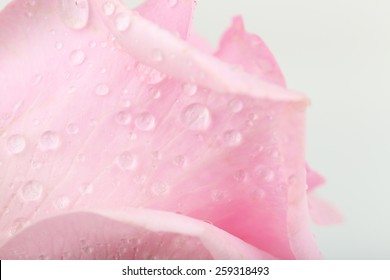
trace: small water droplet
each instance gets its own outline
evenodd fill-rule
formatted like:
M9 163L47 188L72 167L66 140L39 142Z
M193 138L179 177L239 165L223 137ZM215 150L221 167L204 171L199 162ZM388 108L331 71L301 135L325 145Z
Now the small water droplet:
M159 62L163 61L164 57L164 56L161 50L157 49L153 49L155 50L152 50L152 57L153 61L158 62Z
M151 90L150 88L149 94L151 98L155 99L159 99L161 96L161 92L160 90L156 88L152 88Z
M138 161L137 156L132 153L128 151L125 151L116 158L116 162L121 169L124 170L132 170L136 168L138 164Z
M213 190L211 194L212 200L215 201L220 201L224 199L225 197L225 193L223 191L219 190Z
M173 160L173 164L178 167L184 167L186 163L186 157L182 155L180 155L176 156Z
M121 13L117 15L115 19L115 24L118 31L125 31L129 28L130 24L130 17L129 15L124 13Z
M63 43L61 42L57 42L55 43L55 47L57 50L61 50L63 47Z
M18 154L22 153L25 149L27 144L26 141L26 139L21 135L16 134L18 135L13 135L8 138L7 141L7 147L8 151L12 154Z
M156 121L154 116L150 113L149 112L145 112L138 115L135 120L135 124L138 129L144 131L150 131L154 129L156 125Z
M73 66L77 66L82 64L84 62L85 58L85 53L81 50L75 50L70 53L70 57L69 57L71 65Z
M94 188L94 186L92 184L88 183L84 184L82 184L82 185L79 189L80 194L85 195L91 194L93 192Z
M79 130L79 128L76 124L72 123L71 123L67 125L66 130L69 135L74 135L78 134Z
M227 146L237 146L241 144L242 140L242 135L239 131L235 130L230 130L226 132L225 131L223 138L224 136L224 140Z
M255 169L256 174L259 175L262 181L269 183L273 181L275 177L275 174L273 170L266 167L260 166Z
M235 172L233 176L234 179L239 182L243 182L244 181L246 177L246 173L245 170L241 169L236 171Z
M103 11L106 16L110 16L114 14L116 7L114 3L110 1L108 1L103 4Z
M59 148L61 144L61 142L59 134L55 132L51 131L47 131L43 133L40 138L39 143L40 148L45 151L48 150L55 150Z
M95 41L90 41L88 45L89 45L90 48L95 48L97 44Z
M199 103L195 103L186 107L181 114L181 119L182 123L190 129L193 130L206 130L210 127L211 123L211 117L209 109L205 106Z
M69 197L65 196L60 196L55 202L55 204L56 208L60 210L68 208L70 204L70 200Z
M136 68L137 71L140 76L141 80L146 82L148 84L153 85L157 84L161 82L165 79L166 76L160 72L150 67L143 64L138 64Z
M184 95L185 94L189 96L192 96L196 94L198 89L197 86L198 85L188 83L186 84L184 84L182 88L183 88Z
M88 0L61 0L62 4L61 11L61 16L66 25L71 28L76 30L84 28L87 24L89 19L89 4Z
M237 113L241 112L244 106L243 102L241 102L243 101L237 98L234 99L229 102L229 106L230 108L233 113Z
M168 0L168 3L171 8L173 8L178 4L178 0Z
M42 195L43 190L43 186L40 182L33 180L28 182L22 187L21 192L22 199L23 199L26 201L36 201L40 199Z
M95 94L98 96L105 96L109 94L110 90L109 86L105 84L100 84L96 86L95 90Z
M15 219L12 224L9 230L9 236L13 236L19 232L28 225L28 221L27 219L23 217L18 217L20 218Z
M152 184L151 189L152 193L158 196L161 196L167 194L169 190L169 186L165 183L163 182L156 182Z
M115 118L118 124L122 125L126 125L130 124L131 120L132 120L132 116L130 112L128 111L122 111L118 113L117 114Z

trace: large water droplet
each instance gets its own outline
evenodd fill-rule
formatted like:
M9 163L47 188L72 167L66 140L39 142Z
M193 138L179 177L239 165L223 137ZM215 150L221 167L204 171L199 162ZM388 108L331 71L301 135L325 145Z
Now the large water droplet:
M130 24L130 17L129 15L124 13L121 13L117 15L115 19L115 24L118 31L125 31L129 28Z
M132 120L132 116L130 112L128 111L122 111L118 113L117 114L115 118L118 124L119 123L121 125L126 125L130 124L131 120Z
M36 201L40 199L42 195L43 190L43 186L40 182L33 180L28 182L22 187L21 192L21 194L22 198L26 201Z
M152 184L151 189L152 193L158 196L161 196L167 194L169 190L169 186L165 183L163 182L156 182Z
M244 106L243 102L240 99L236 98L234 99L229 102L229 106L231 110L233 113L237 113L241 111L242 111L242 110Z
M51 131L47 131L43 133L40 138L39 143L40 148L45 151L48 150L55 150L59 148L61 144L61 142L59 134L55 132Z
M145 112L138 115L135 120L135 124L138 129L144 131L150 131L154 129L156 125L156 121L154 116L150 113L149 112Z
M186 107L183 111L181 115L181 119L182 123L190 129L193 130L206 130L210 127L211 123L211 117L209 109L205 106L199 103L195 103Z
M109 94L110 88L109 89L108 85L104 84L99 84L95 89L95 94L98 96L105 96Z
M85 58L85 53L81 50L75 50L71 52L69 57L70 63L72 66L76 66L80 65L84 62Z
M230 130L224 133L224 140L227 146L237 146L241 144L242 140L242 135L239 131L235 130Z
M136 156L132 153L128 151L125 151L117 157L116 162L121 169L124 170L132 170L136 168L138 164L138 160Z
M61 16L65 24L69 27L73 29L80 29L84 28L87 24L89 19L89 4L88 0L61 0L62 4L61 11Z
M25 150L27 143L26 144L26 139L21 135L13 135L9 137L7 141L7 147L8 151L12 154L18 154L22 153Z
M106 16L112 16L115 11L116 7L114 3L110 1L108 1L103 4L103 11Z

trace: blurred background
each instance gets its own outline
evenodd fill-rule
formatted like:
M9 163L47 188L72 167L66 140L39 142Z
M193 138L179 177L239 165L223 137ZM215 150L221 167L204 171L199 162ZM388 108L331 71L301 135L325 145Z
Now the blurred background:
M312 226L324 257L328 259L390 259L390 56L390 0L330 0L326 1L312 0L256 0L199 0L194 19L194 28L216 47L220 36L230 24L233 15L242 15L248 30L261 36L272 50L284 73L290 88L303 92L311 98L312 106L308 108L307 126L307 157L311 166L327 178L327 184L318 190L318 194L330 201L341 210L345 217L345 222L341 225L326 227ZM136 6L141 0L125 0L131 6ZM0 0L0 10L4 7L11 0Z

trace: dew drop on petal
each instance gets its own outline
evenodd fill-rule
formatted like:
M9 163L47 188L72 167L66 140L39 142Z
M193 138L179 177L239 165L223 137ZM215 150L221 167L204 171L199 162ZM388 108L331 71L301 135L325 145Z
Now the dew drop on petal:
M89 0L61 0L62 5L60 10L62 19L66 25L70 28L78 30L83 28L87 25L89 18Z
M116 158L116 162L119 167L123 170L132 170L136 168L138 164L138 160L136 156L132 153L128 151L126 151L122 153Z
M179 156L174 157L173 162L174 165L178 167L184 167L186 163L186 157L182 155L177 155Z
M161 50L157 49L153 49L155 50L152 50L152 58L154 62L159 62L163 61L164 57L164 56Z
M39 143L40 148L45 151L48 150L55 150L59 148L61 144L61 140L59 134L55 132L51 131L46 131L40 136Z
M105 96L109 94L110 90L109 86L105 84L100 84L96 86L95 90L95 94L98 96Z
M63 43L61 42L57 42L55 43L55 47L57 50L61 50L63 47Z
M106 16L110 16L114 14L116 8L115 4L111 1L108 1L103 4L103 11Z
M195 103L188 106L182 111L181 116L181 120L183 124L187 127L192 130L206 130L210 127L211 123L211 115L209 109L205 106L199 103Z
M150 131L154 129L156 125L156 121L154 116L150 113L149 112L145 112L138 115L135 120L135 125L139 130L146 131Z
M152 88L151 90L150 88L149 95L150 97L154 99L159 99L161 96L161 92L160 90L156 88Z
M232 112L234 113L238 113L243 110L244 105L242 101L240 99L236 98L234 99L229 102L229 106Z
M42 195L43 189L43 184L37 181L33 180L28 182L22 187L21 192L21 196L23 200L28 201L36 201L40 199Z
M85 53L81 50L75 50L71 52L69 58L70 64L73 66L77 66L82 64L85 60Z
M71 123L67 125L66 130L69 135L74 135L78 134L79 130L79 128L76 124L72 123Z
M119 31L125 31L129 28L130 24L130 16L128 14L122 13L120 13L116 16L115 21L116 29Z
M116 116L115 118L118 124L122 125L126 125L130 124L131 120L132 120L132 116L130 112L128 111L120 111Z
M14 154L19 154L23 152L25 150L27 143L26 144L26 139L21 135L16 134L11 136L7 139L7 148L10 153L16 155Z
M234 179L239 182L243 182L244 181L246 177L246 173L245 170L241 169L236 171L235 172L233 176Z
M61 196L57 198L54 204L55 204L55 207L60 210L68 208L70 204L70 200L69 197L65 196Z
M167 194L169 190L169 186L166 183L162 182L156 182L152 184L151 189L152 193L156 195L157 196L161 196Z
M226 132L225 132L223 137L225 142L227 146L237 146L241 144L242 140L242 135L239 131L235 130L230 130Z
M186 95L191 96L195 95L198 89L196 85L194 84L186 83L188 84L184 84L182 88L183 88L183 91Z

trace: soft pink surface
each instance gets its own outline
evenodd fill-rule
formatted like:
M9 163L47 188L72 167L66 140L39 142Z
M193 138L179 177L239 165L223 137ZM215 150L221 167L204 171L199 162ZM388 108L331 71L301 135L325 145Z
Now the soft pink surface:
M241 19L235 19L232 27L223 37L220 48L215 57L199 50L182 39L188 36L194 2L182 0L172 7L157 1L148 1L134 12L114 0L114 11L105 5L106 1L90 1L90 5L73 7L74 1L29 1L15 0L0 15L0 192L0 258L61 258L65 252L58 249L57 237L62 234L71 258L90 258L82 254L81 239L88 245L103 242L117 244L109 249L97 249L91 258L149 258L284 258L320 258L319 252L309 228L309 215L306 188L305 139L305 111L308 101L303 95L279 86L285 84L277 63L261 39L245 32ZM143 237L143 243L166 238L167 254L159 255L157 242L138 246L139 254L117 255L119 235L127 233ZM176 224L171 231L158 227L153 230L133 221L135 210L149 224ZM188 246L180 252L171 241L179 235ZM186 232L193 224L206 229L203 238L195 232ZM211 248L207 241L214 238L226 243ZM112 225L103 236L97 232L105 224ZM146 209L170 212L161 216ZM241 67L232 67L219 59ZM64 10L60 3L68 3ZM15 248L22 254L13 254ZM107 211L116 212L108 216Z

